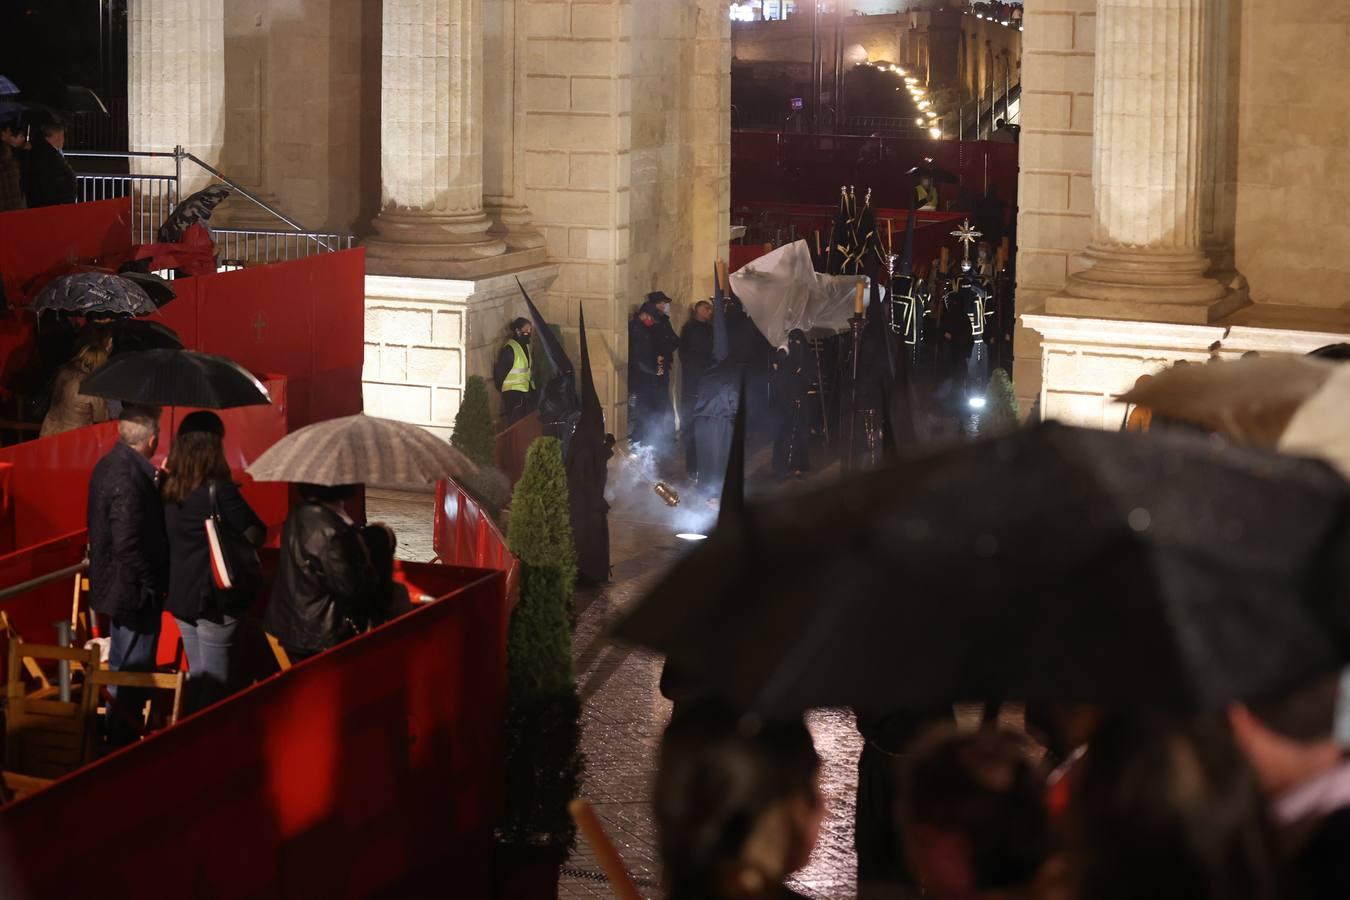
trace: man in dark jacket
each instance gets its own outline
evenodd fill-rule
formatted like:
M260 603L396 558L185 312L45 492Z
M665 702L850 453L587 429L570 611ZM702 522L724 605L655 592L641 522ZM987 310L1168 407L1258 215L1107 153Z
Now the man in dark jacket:
M280 643L292 661L307 658L343 642L382 620L387 612L389 597L359 529L346 517L341 505L353 491L348 487L323 487L315 485L298 486L304 500L287 518L281 539L280 558L270 601L263 619L264 629Z
M695 431L693 425L693 413L698 394L698 385L703 375L712 364L713 360L712 304L705 300L695 304L691 316L680 333L679 353L682 367L680 416L681 436L685 449L687 474L692 478L698 473Z
M154 466L149 462L158 444L159 412L155 409L126 407L119 418L119 443L97 463L91 475L87 510L90 547L90 605L93 610L111 618L109 665L114 671L149 671L154 668L163 600L168 574L168 544ZM144 691L126 689L114 695L123 714L111 718L109 740L116 745L135 739L135 729L126 714L141 707Z
M77 198L77 178L63 155L65 132L64 124L53 113L42 111L31 120L32 133L31 146L27 153L24 190L28 208L74 203Z
M502 397L502 417L507 427L523 418L534 409L536 398L530 344L533 326L529 319L520 316L512 322L512 335L500 350L493 369L494 383Z
M658 458L667 453L673 434L673 407L670 394L670 374L679 342L668 316L670 301L662 292L651 293L629 324L629 348L630 442L645 444L655 448Z
M1247 757L1271 802L1272 819L1280 831L1287 856L1287 896L1300 900L1330 900L1350 897L1350 772L1350 762L1335 735L1338 702L1343 688L1339 673L1329 673L1323 677L1271 700L1229 706L1228 715L1235 741Z

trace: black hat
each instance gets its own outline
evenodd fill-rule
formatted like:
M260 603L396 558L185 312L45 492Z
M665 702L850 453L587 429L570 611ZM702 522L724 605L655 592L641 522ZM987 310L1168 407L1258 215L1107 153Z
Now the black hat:
M646 296L646 303L656 305L670 303L674 302L664 292L660 291L653 291Z
M205 410L201 410L189 414L181 421L177 434L181 437L186 434L195 433L208 433L223 438L225 433L224 423L216 413Z

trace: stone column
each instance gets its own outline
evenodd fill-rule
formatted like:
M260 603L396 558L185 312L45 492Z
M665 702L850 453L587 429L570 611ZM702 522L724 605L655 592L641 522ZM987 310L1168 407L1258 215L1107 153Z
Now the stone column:
M1054 313L1199 322L1213 317L1228 291L1221 283L1205 276L1211 263L1202 250L1202 193L1208 173L1203 144L1214 87L1206 77L1212 52L1209 18L1221 14L1213 0L1099 0L1097 10L1094 123L1094 193L1092 238L1081 260L1087 267L1069 277L1065 295L1048 300L1047 311Z
M374 274L396 274L429 277L471 277L491 270L506 248L502 240L488 234L490 223L483 210L483 107L482 0L384 0L383 15L382 80L382 210L373 223L378 235L368 241L368 271Z
M219 166L224 138L224 0L130 0L128 11L129 73L128 96L129 142L132 150L169 152L179 145L211 165ZM183 164L182 196L207 185L212 177L190 163ZM171 159L133 168L163 174L172 174L175 168Z
M491 74L484 78L484 207L492 223L491 233L505 241L509 252L530 252L531 260L521 259L514 266L543 261L544 238L533 225L530 211L524 201L524 143L523 136L526 108L524 101L526 68L524 64L526 31L522 26L524 0L484 0L484 59L490 61Z

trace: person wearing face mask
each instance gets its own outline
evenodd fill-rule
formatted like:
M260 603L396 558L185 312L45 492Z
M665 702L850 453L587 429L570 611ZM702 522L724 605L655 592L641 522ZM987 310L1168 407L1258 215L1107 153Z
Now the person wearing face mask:
M520 316L512 322L511 335L499 352L493 371L494 383L502 397L502 418L508 427L523 418L534 409L536 401L535 386L533 380L530 340L533 326L529 319Z
M629 341L630 442L644 444L653 447L659 459L664 457L673 441L674 416L670 380L675 355L680 342L669 320L670 298L660 291L649 294L629 324Z

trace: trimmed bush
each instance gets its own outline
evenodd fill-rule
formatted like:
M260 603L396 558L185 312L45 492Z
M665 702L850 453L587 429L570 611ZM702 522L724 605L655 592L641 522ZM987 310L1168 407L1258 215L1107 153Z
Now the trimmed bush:
M514 490L507 540L510 550L522 563L539 568L555 568L562 576L563 591L570 605L576 577L576 559L570 522L569 495L561 442L555 438L541 436L528 449L523 473Z
M536 440L527 453L525 469L514 495L507 543L522 562L520 600L512 616L508 641L508 712L505 733L505 809L496 834L499 843L508 847L569 853L575 844L575 827L566 807L577 795L585 762L580 750L580 702L576 691L569 617L575 573L565 473L559 440L545 437Z
M497 468L482 465L477 473L460 477L455 480L500 526L502 522L502 510L509 505L512 498L512 488L508 477Z
M495 466L495 433L485 378L475 375L467 379L461 404L456 415L450 443L481 468Z
M1006 433L1020 427L1020 418L1016 396L1008 374L1003 368L996 368L987 386L985 407L979 421L978 433L982 436Z

